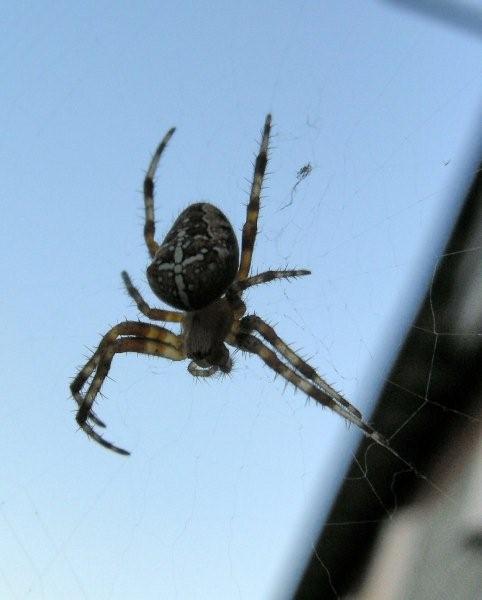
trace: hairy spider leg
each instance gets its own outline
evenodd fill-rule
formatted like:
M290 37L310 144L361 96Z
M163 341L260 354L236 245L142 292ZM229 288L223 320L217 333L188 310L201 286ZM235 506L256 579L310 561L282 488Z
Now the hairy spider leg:
M305 377L311 381L335 402L351 413L357 419L362 419L362 413L352 405L339 393L318 375L315 369L312 367L290 348L277 334L273 327L256 315L250 315L243 318L241 322L241 331L256 331L278 351L281 356L285 359L298 371Z
M79 425L87 435L106 448L123 455L129 455L129 452L112 444L96 432L90 424L86 421L91 409L92 404L103 382L109 371L112 360L115 354L124 353L133 353L142 354L159 357L160 356L174 360L181 360L185 358L182 352L170 345L158 340L142 338L129 337L115 340L105 347L100 357L96 373L87 393L84 401L77 414L77 421Z
M383 446L391 452L394 452L386 439L376 431L366 422L338 404L331 396L308 380L300 375L291 367L283 363L273 351L266 346L263 342L253 335L245 332L241 332L236 334L230 334L228 341L231 344L236 346L242 350L258 355L270 368L280 375L287 381L291 383L298 389L302 391L317 402L329 408L341 416L347 421L355 425L363 431L365 435L377 443Z
M94 429L88 422L81 425L81 429L87 434L87 436L105 448L121 455L125 456L129 456L130 452L111 443L98 433Z
M161 156L170 139L175 131L174 127L167 132L157 148L151 161L146 175L144 181L145 222L144 229L144 237L151 258L154 257L159 247L154 238L155 234L154 194L154 178L158 165Z
M257 233L257 224L260 205L260 196L268 158L268 150L271 125L271 114L267 114L265 122L259 152L255 161L253 178L247 210L246 221L243 227L242 234L242 246L240 267L237 276L238 281L246 279L249 274L254 246Z
M180 348L182 344L179 337L168 330L157 326L136 321L125 321L114 326L103 336L99 345L88 361L75 377L70 386L71 391L77 396L80 391L98 364L101 353L106 346L120 336L130 336L140 338L150 338L159 339L158 331L162 333L161 341ZM84 402L82 396L80 396L81 402L77 404Z
M171 322L182 322L183 317L183 313L180 312L155 308L151 308L144 299L136 287L132 283L131 279L126 271L122 271L121 275L128 294L135 302L139 311L147 317L152 320Z
M70 385L71 392L79 407L76 419L81 424L90 419L97 425L104 426L103 422L98 419L91 411L95 399L108 372L113 354L107 362L105 361L119 336L130 336L123 339L127 341L139 340L148 348L151 343L160 344L166 348L166 352L160 352L160 356L166 356L175 360L181 360L185 358L182 348L182 339L168 330L157 326L135 321L126 321L115 326L104 335L97 349L89 360L79 372ZM81 396L81 390L94 371L96 372L85 396ZM138 350L131 350L137 353ZM107 370L104 369L107 363Z
M274 280L283 279L294 278L311 274L310 270L301 269L303 270L272 270L266 271L239 281L235 281L229 288L228 293L238 294L250 287L261 284L268 283Z

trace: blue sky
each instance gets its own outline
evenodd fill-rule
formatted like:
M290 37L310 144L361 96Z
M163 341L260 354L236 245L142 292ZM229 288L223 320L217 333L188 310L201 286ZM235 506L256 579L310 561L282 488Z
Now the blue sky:
M301 567L360 433L287 387L255 358L236 355L232 377L195 381L181 364L135 356L117 357L97 412L108 423L107 438L133 451L128 459L108 453L77 431L67 384L110 325L139 315L121 286L120 271L126 269L150 303L156 304L145 278L147 254L142 237L142 179L152 152L169 126L178 127L158 171L156 203L159 239L166 233L176 215L191 202L206 199L218 205L241 231L254 157L266 112L274 113L272 151L254 260L255 271L287 266L312 269L312 277L253 289L247 296L249 308L276 325L279 335L310 359L324 377L367 414L415 309L414 297L427 284L439 254L448 216L456 207L474 168L472 150L480 116L480 39L398 9L390 2L341 2L181 3L143 2L5 3L0 10L2 215L0 242L3 377L0 386L0 598L37 599L280 598ZM297 171L309 162L314 170L297 188L288 207Z

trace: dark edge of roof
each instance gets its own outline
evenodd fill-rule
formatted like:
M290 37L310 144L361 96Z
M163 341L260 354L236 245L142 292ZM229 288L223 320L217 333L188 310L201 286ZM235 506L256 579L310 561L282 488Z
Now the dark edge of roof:
M480 371L482 363L482 340L481 336L434 335L432 305L437 316L436 331L456 334L462 312L466 310L465 295L471 281L481 276L482 254L482 164L470 188L434 277L429 286L425 298L388 377L371 421L375 429L389 436L407 421L391 442L392 446L422 473L430 473L431 465L447 443L455 436L458 430L471 426L471 420L452 411L474 415L477 394L480 390ZM427 488L427 482L419 478L385 450L364 437L357 450L356 459L352 461L294 595L297 600L340 597L354 592L363 579L379 531L389 513L409 503L416 493ZM357 463L368 466L368 478L362 476ZM429 380L429 402L423 402ZM479 304L478 324L480 329L482 316ZM457 252L478 247L474 252Z

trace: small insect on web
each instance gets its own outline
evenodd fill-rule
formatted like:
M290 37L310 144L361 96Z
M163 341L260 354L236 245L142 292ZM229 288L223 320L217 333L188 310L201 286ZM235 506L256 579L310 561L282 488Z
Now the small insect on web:
M76 418L78 424L88 436L106 448L123 455L130 453L108 441L99 432L105 425L94 412L93 405L109 372L114 355L122 353L135 353L166 358L175 361L189 359L188 372L195 377L209 377L219 372L228 374L233 366L228 346L256 355L270 368L318 403L329 408L360 429L370 438L398 456L382 435L375 431L362 417L361 413L319 376L317 372L282 340L271 326L257 315L248 314L242 295L248 288L280 279L293 278L310 274L309 270L269 270L250 277L251 264L256 235L261 192L268 158L271 118L269 113L265 120L260 147L255 163L245 224L242 231L241 254L232 225L220 209L207 202L191 204L179 215L160 245L155 240L154 199L154 178L160 158L175 130L171 128L164 136L151 161L144 182L145 225L144 237L152 263L147 268L148 282L155 295L177 311L150 307L133 284L128 274L123 272L122 277L128 293L135 302L140 312L150 320L180 324L181 332L177 334L159 325L137 321L125 321L114 326L104 335L98 347L72 381L70 388L78 407Z
M279 209L282 210L292 205L294 200L294 195L297 189L298 185L312 173L313 168L310 162L309 162L304 165L300 167L296 174L296 182L293 186L290 193L290 201L286 204Z

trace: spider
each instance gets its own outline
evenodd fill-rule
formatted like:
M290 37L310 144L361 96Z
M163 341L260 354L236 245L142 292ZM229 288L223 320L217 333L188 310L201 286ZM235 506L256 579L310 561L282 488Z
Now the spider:
M106 448L123 455L130 453L104 439L97 430L106 426L93 412L93 404L110 369L114 355L121 353L135 353L161 357L175 361L190 359L187 369L193 377L210 377L217 373L230 373L232 361L227 345L258 356L267 366L318 403L329 408L360 428L365 434L381 445L387 446L388 442L363 419L361 413L320 377L316 371L286 344L269 324L255 314L246 314L247 309L242 297L244 290L279 279L310 275L309 270L268 270L256 275L249 275L256 236L261 191L267 164L272 115L268 114L265 120L260 147L255 163L245 224L242 231L241 256L233 228L224 213L212 204L205 202L190 204L179 216L160 245L155 240L154 199L154 179L160 158L175 130L171 128L161 141L150 163L144 182L145 225L144 238L152 261L147 270L148 282L155 295L176 310L153 308L148 305L125 271L121 274L127 291L141 313L151 320L180 324L181 334L176 334L162 326L138 321L125 321L114 326L104 335L98 347L72 381L70 388L78 407L76 419L82 430L91 438Z

